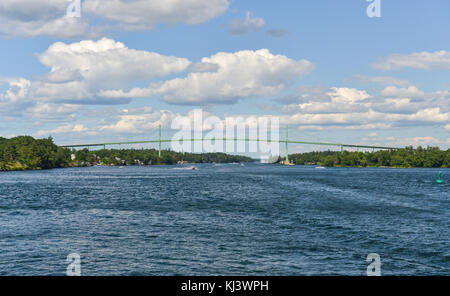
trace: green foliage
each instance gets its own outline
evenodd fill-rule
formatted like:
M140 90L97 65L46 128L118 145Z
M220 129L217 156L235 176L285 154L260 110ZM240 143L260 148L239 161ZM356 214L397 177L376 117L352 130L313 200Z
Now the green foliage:
M52 138L42 139L37 140L28 136L20 136L10 139L0 138L0 170L22 170L45 169L63 167L67 166L68 162L67 155L70 157L70 151L59 147L54 144Z
M388 167L396 167L443 168L450 168L450 150L444 151L436 147L426 147L428 148L419 147L415 150L411 147L406 147L405 149L401 149L389 151L363 152L350 152L346 151L342 153L333 151L314 152L290 155L289 157L295 164L304 165L310 164L315 165L319 164L325 166L358 167L374 166L379 167L383 166Z
M37 139L27 136L21 136L10 139L0 138L0 171L17 170L47 169L74 166L107 165L134 165L175 164L180 161L190 163L216 163L249 162L254 160L249 157L230 155L223 153L208 153L204 154L182 153L166 150L162 151L161 157L158 156L158 151L154 149L118 149L90 151L86 149L78 150L71 150L54 145L53 138ZM358 167L375 166L410 167L450 168L450 150L443 151L436 147L418 148L407 147L399 150L370 152L343 152L329 151L294 154L289 157L294 163L299 165L318 164L326 166ZM75 155L75 159L73 161L71 155Z
M195 154L187 153L179 153L171 151L162 151L161 157L158 156L158 151L154 149L144 149L138 150L134 149L89 151L88 149L74 150L59 147L53 143L53 138L41 139L37 139L27 136L21 136L10 139L0 138L0 171L19 170L30 170L60 168L72 166L113 165L137 165L160 164L175 164L180 161L192 163L213 163L248 162L253 160L247 157L231 155L220 153Z
M118 149L90 151L85 149L72 152L75 154L77 162L94 163L105 165L132 165L165 164L169 165L178 163L180 161L191 163L221 163L244 162L249 162L254 160L250 158L242 156L230 155L223 153L208 153L204 154L182 153L166 150L161 151L161 157L158 156L158 151L154 149L128 149L116 150Z

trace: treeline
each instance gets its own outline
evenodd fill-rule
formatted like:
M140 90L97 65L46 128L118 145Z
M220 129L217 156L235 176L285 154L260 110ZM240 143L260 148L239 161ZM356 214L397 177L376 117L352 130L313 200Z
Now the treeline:
M217 163L250 162L255 160L248 157L235 155L231 155L223 153L206 153L202 154L182 153L166 150L161 151L161 157L158 156L158 151L154 149L124 149L120 150L114 149L110 150L106 149L94 151L89 151L87 148L82 150L74 151L75 161L82 165L90 165L94 164L105 165L149 165L176 164L181 162L190 163Z
M304 153L300 154L294 154L289 156L292 161L298 165L319 165L331 167L333 166L350 167L365 167L369 166L380 167L393 167L416 168L450 168L450 150L444 151L436 147L426 147L428 148L419 147L414 150L411 146L403 149L387 151L365 152L351 152L345 151L343 152L329 151Z
M39 139L35 139L29 136L22 136L9 139L0 138L0 171L32 170L99 165L142 165L161 164L192 163L218 163L249 162L254 160L252 158L221 153L193 154L189 153L179 153L171 151L162 151L161 157L158 157L158 151L154 149L142 149L106 150L89 151L88 149L74 150L59 147L53 143L53 138Z
M71 152L70 150L61 148L54 144L52 138L42 139L35 139L29 136L21 136L10 139L0 138L0 171L13 170L22 170L45 169L65 167L69 166Z

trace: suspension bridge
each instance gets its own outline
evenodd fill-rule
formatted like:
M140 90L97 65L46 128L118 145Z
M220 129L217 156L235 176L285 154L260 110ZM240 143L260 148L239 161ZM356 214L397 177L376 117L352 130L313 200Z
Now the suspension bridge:
M80 148L101 147L104 149L108 146L142 144L158 144L158 155L161 157L162 143L181 142L186 141L190 142L205 141L219 141L226 142L230 141L239 142L255 142L278 143L285 145L285 157L286 161L289 161L288 145L291 144L316 145L334 147L339 147L342 153L347 148L367 149L380 150L397 150L402 148L394 147L348 144L341 143L321 142L299 141L289 139L289 130L287 125L286 128L286 134L285 139L278 140L266 139L258 139L260 138L253 139L245 137L246 138L212 138L170 139L163 139L162 137L161 126L159 126L158 139L151 140L120 142L111 142L99 143L83 144L61 145L59 147L68 148Z

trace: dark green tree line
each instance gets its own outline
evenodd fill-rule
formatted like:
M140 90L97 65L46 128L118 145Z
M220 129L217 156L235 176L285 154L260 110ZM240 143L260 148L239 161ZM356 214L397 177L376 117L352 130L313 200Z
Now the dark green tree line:
M175 164L181 161L191 163L216 163L249 162L254 160L250 158L242 156L230 155L223 153L208 153L204 154L182 153L167 150L163 150L160 158L156 149L107 149L92 151L87 150L89 149L74 150L59 147L53 143L53 138L39 139L35 139L29 136L22 136L9 139L0 138L0 171L21 170L32 170L95 165L124 165Z
M372 152L354 152L344 151L343 153L334 151L330 151L314 152L290 155L290 159L297 165L316 165L331 166L354 167L363 167L372 166L379 167L432 168L450 168L450 149L445 151L435 147L429 147L425 148L421 147L414 149L410 146L402 149L387 151L387 150Z
M65 167L69 164L70 158L70 150L61 148L54 144L52 138L40 139L37 140L28 136L21 136L10 139L0 138L0 170L16 170L39 169L45 169Z

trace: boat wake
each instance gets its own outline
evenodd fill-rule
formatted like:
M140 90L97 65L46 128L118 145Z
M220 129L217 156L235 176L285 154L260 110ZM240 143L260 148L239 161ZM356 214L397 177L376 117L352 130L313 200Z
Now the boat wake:
M172 169L176 170L198 170L198 168L194 166L192 166L188 167L174 168Z

